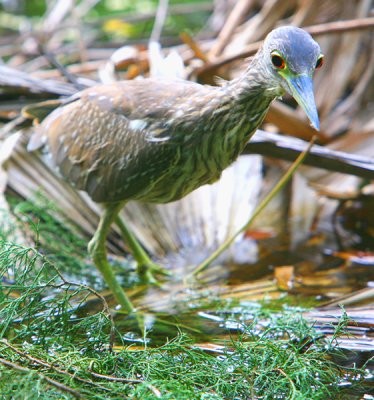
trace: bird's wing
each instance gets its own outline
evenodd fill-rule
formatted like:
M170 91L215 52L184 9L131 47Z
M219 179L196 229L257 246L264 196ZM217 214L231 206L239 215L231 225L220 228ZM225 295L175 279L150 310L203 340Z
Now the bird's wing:
M168 89L162 85L152 90L150 86L129 81L120 84L96 86L82 91L65 105L54 110L38 127L37 142L46 144L55 162L63 176L79 189L87 191L95 201L100 202L141 198L176 163L179 157L178 146L172 145L167 139L172 133L164 122L167 117L168 103L169 99L164 95L162 101L162 90Z

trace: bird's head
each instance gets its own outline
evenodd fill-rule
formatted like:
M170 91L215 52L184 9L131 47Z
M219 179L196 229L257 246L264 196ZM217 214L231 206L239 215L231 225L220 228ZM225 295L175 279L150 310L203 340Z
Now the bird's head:
M292 96L303 109L307 115L312 125L315 129L319 130L319 121L313 91L313 83L312 78L314 71L322 66L323 62L323 57L319 46L307 32L299 28L290 26L284 26L276 29L269 33L264 42L261 55L271 82L271 85L275 85L282 92L286 91Z

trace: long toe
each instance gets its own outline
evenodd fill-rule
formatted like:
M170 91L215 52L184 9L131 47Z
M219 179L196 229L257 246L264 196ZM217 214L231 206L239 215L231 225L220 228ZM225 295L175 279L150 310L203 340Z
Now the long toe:
M138 265L138 274L141 280L145 283L155 285L159 287L161 287L161 283L156 277L157 275L166 276L171 276L170 272L165 269L159 265L155 263L151 262L144 265Z
M148 270L155 274L156 274L164 276L171 276L171 272L166 269L158 264L153 262L148 265Z
M151 270L147 269L142 269L144 270L139 271L139 277L141 281L145 284L156 286L161 288L162 284L154 275Z

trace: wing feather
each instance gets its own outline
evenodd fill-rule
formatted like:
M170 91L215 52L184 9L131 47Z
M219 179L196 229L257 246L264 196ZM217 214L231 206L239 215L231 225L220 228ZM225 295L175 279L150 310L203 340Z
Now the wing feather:
M88 192L95 202L104 202L144 198L146 194L160 178L172 168L179 158L179 151L169 138L171 134L164 122L168 117L168 96L163 95L166 100L159 98L157 103L157 96L161 97L161 90L157 86L154 92L150 93L147 85L140 85L133 81L118 84L98 86L87 89L74 96L74 101L56 109L38 126L37 140L31 141L30 149L38 148L45 137L54 161L59 168L62 175L77 188Z

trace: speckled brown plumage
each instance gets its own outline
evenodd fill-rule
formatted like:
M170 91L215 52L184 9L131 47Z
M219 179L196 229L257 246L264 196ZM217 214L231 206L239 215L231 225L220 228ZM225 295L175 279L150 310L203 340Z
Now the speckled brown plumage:
M213 182L219 178L221 171L234 161L251 135L262 120L275 93L266 97L256 94L257 81L236 80L219 87L211 87L185 81L147 80L121 82L111 85L94 86L79 93L49 115L38 128L29 145L31 150L45 145L63 176L77 188L86 191L96 202L107 202L133 199L150 202L165 203L182 197L203 184Z

